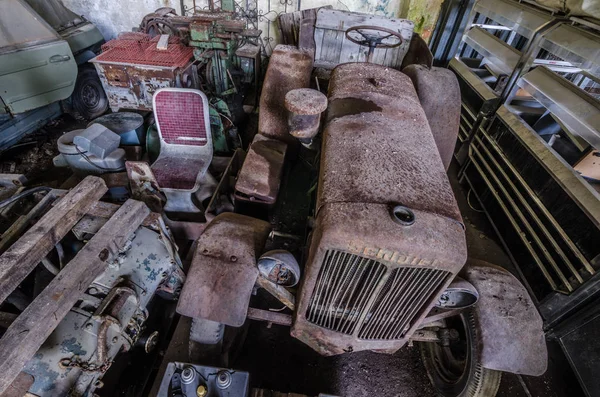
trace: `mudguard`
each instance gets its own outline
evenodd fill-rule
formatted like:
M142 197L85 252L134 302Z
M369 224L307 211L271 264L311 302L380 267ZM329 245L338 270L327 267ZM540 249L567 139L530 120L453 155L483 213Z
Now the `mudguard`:
M460 120L461 104L460 90L456 76L449 69L434 67L429 68L423 65L411 64L401 71L408 75L412 81L424 111L446 170L448 170L457 140Z
M188 317L204 319L236 327L242 326L246 319L250 297L258 275L256 261L264 246L271 226L266 222L242 215L231 213L223 213L214 218L200 237L177 307L177 313Z
M474 306L476 327L478 335L478 345L479 361L484 368L518 374L538 376L543 374L547 367L547 349L543 329L542 319L524 286L513 275L503 268L478 260L469 260L460 275L466 280L473 284L479 293L479 302Z

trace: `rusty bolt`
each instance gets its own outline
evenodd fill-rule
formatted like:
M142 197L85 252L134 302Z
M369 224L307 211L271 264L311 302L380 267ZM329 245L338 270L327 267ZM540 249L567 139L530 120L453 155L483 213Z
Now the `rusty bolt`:
M302 88L289 91L285 97L285 106L288 111L288 121L289 133L300 140L305 145L309 144L319 131L320 117L321 113L327 109L327 97L319 91L306 88Z

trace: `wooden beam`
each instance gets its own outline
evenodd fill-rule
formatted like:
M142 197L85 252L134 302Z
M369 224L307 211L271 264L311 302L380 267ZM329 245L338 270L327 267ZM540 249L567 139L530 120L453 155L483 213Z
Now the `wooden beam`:
M48 253L67 233L84 214L103 196L107 189L103 180L97 177L88 176L68 193L17 241L0 256L0 303L4 301L8 296L39 263Z
M55 195L55 190L51 190L33 208L25 215L20 216L17 220L13 222L7 230L3 233L0 239L0 254L10 247L13 243L21 237L21 236L34 221L34 219L41 217L43 213L47 212L51 204L60 196Z
M22 372L20 372L10 386L4 393L0 394L0 397L23 397L27 395L29 390L34 382L34 378L32 375Z
M28 361L36 352L89 286L108 266L107 262L113 259L121 248L150 212L146 205L139 201L128 200L86 245L78 253L10 326L0 341L0 393L6 390Z

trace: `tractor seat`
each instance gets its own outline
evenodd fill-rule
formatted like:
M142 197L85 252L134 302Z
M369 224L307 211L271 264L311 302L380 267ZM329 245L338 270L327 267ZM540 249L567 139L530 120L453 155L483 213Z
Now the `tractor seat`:
M204 93L198 90L179 88L164 88L157 91L153 97L153 105L160 145L160 154L151 167L153 173L160 188L167 197L167 204L165 210L181 211L186 212L193 208L191 194L200 188L201 182L207 171L213 156L213 149L209 115L208 100Z

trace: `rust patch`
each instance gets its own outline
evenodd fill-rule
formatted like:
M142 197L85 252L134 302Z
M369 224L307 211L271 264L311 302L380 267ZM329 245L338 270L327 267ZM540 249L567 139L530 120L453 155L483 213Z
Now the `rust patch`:
M309 87L312 68L312 57L292 46L277 45L272 53L265 76L260 99L259 132L265 136L281 140L290 144L295 144L295 138L288 134L288 128L287 111L285 107L285 95L293 89Z
M224 213L215 217L200 237L177 307L177 312L182 315L194 318L201 318L236 327L243 325L246 319L249 302L258 273L256 261L264 247L271 226L266 222L234 213Z
M436 67L428 68L421 65L411 65L403 70L412 80L425 113L439 152L446 170L450 164L456 143L459 129L461 106L460 91L457 78L450 70Z
M330 121L336 118L358 114L363 113L376 112L380 112L384 109L372 101L358 98L341 98L332 101L329 105L327 113L327 121Z
M248 151L248 153L239 174L235 187L235 193L238 200L260 203L271 205L275 203L279 190L287 146L285 143L274 139L270 139L258 134L257 134Z
M372 64L342 64L333 70L329 88L329 108L324 128L315 225L302 284L299 293L292 334L322 354L340 354L348 351L371 350L395 351L404 345L436 302L438 297L464 265L467 253L462 219L426 117L410 78L399 71ZM400 219L395 209L401 207L410 211L410 222ZM343 279L346 273L359 280L348 286Z

